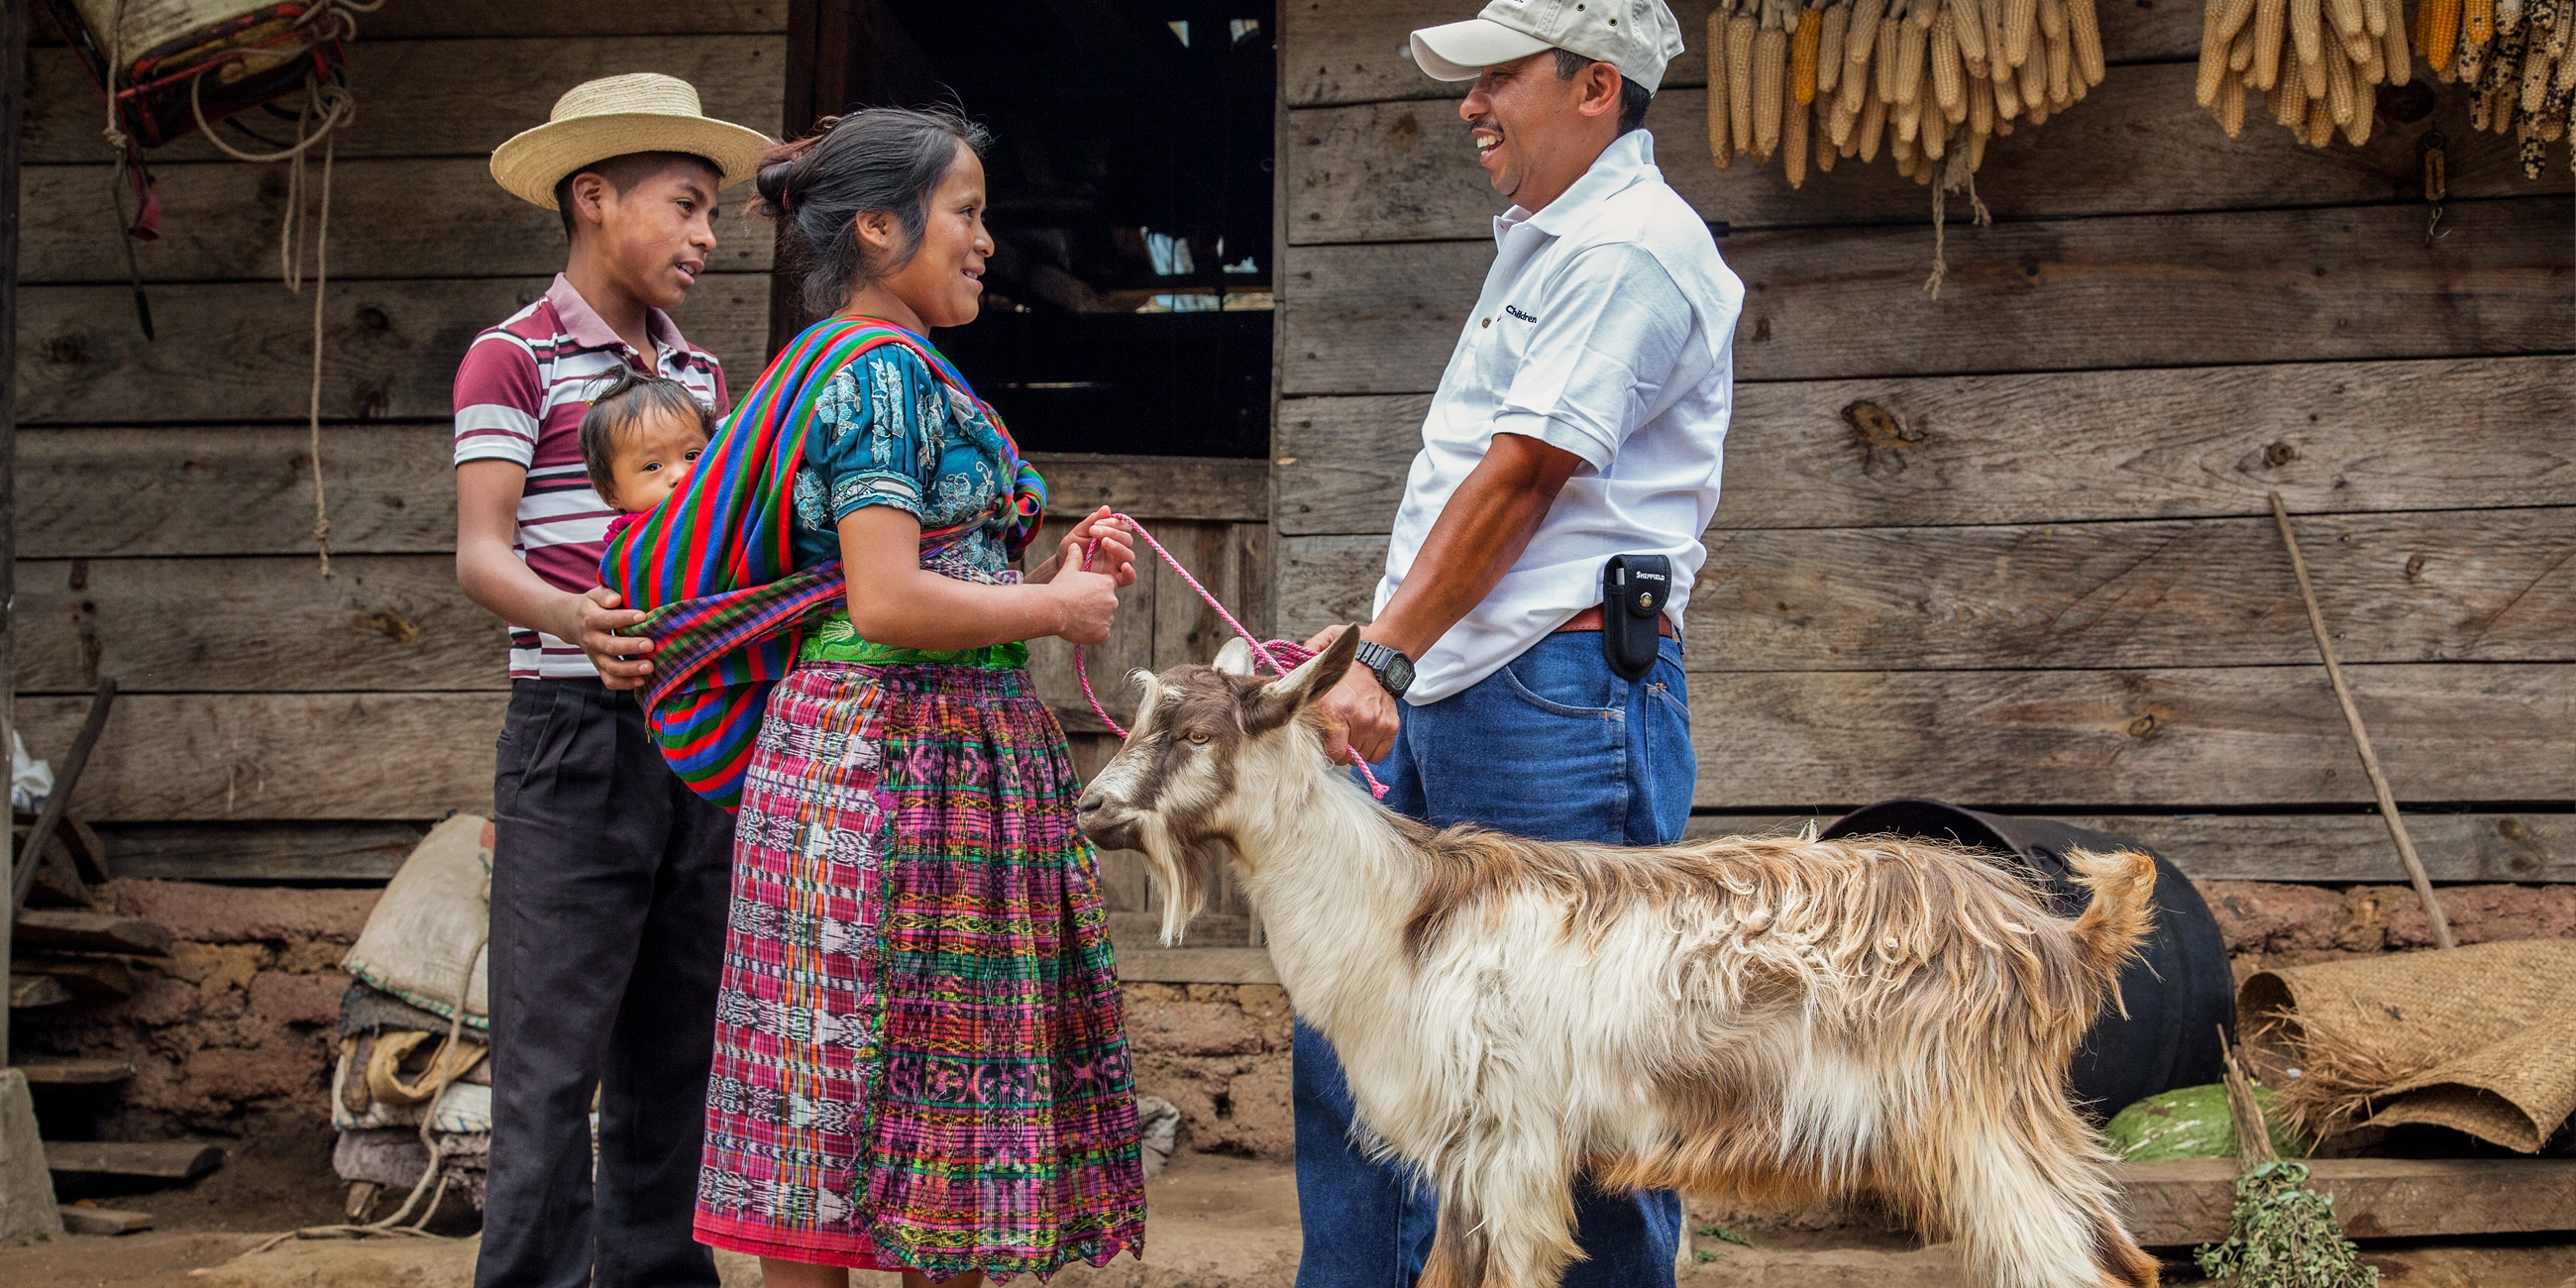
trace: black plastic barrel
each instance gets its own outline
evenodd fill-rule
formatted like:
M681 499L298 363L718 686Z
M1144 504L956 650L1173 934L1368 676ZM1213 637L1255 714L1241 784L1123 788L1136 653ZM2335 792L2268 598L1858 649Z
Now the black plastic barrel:
M2107 1004L2073 1059L2070 1078L2075 1103L2098 1122L2143 1097L2170 1089L2220 1082L2224 1063L2219 1031L2234 1032L2234 985L2220 931L2204 899L2173 863L2140 842L2062 823L1971 810L1934 800L1907 798L1878 802L1845 816L1820 833L1824 840L1884 835L1942 841L2009 857L2040 879L2058 916L2074 917L2090 902L2090 892L2076 883L2065 855L2076 848L2099 853L2133 849L2154 855L2157 869L2153 934L2119 980L2128 1015Z

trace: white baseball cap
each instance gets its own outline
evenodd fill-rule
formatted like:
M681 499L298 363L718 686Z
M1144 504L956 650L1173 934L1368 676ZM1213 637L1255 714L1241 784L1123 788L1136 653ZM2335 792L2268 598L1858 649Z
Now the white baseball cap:
M1474 80L1485 67L1516 60L1556 47L1592 60L1612 64L1624 78L1655 92L1671 58L1685 49L1678 22L1664 0L1491 0L1475 19L1412 31L1409 49L1426 74L1443 81Z

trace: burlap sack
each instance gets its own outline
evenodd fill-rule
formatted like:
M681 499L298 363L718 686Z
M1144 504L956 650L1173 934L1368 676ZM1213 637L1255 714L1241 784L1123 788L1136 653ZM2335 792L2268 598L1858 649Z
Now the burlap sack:
M438 823L407 858L371 914L363 932L343 960L343 968L366 983L444 1019L453 1017L459 984L471 966L471 981L465 996L466 1026L489 1030L488 953L485 949L491 855L481 839L488 823L483 817L460 814Z
M2453 1128L2520 1152L2535 1153L2576 1108L2576 941L2532 939L2257 972L2239 989L2239 1017L2247 1041L2279 1090L2282 1105L2305 1129L2322 1137L2354 1127L2425 1123Z

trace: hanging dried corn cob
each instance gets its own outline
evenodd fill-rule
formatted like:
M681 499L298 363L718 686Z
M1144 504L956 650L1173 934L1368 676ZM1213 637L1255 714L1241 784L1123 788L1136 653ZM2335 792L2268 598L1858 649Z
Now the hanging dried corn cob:
M2576 63L2570 60L2571 24L2576 24L2576 0L2420 0L2415 20L2408 29L2413 50L2424 55L2437 82L2461 85L2467 94L2470 128L2515 136L2525 177L2537 179L2544 168L2548 146L2565 138L2576 86ZM2382 40L2391 83L2401 83L2410 73L2393 37ZM2357 144L2368 137L2366 119L2344 127Z

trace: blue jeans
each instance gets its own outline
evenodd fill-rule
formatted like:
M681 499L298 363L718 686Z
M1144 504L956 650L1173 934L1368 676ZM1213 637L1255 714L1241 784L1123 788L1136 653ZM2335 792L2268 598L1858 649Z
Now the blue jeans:
M1496 673L1459 694L1419 707L1400 704L1402 724L1395 748L1374 770L1389 789L1386 805L1438 826L1470 822L1534 838L1635 845L1670 844L1683 832L1696 778L1680 646L1666 638L1657 665L1638 682L1623 681L1609 670L1596 632L1550 634ZM1373 1163L1350 1143L1354 1103L1330 1043L1301 1022L1295 1027L1293 1084L1298 1189L1304 1238L1297 1288L1410 1288L1425 1264L1436 1230L1437 1196L1397 1163ZM1605 1195L1584 1178L1576 1184L1577 1237L1586 1259L1568 1268L1565 1288L1648 1288L1672 1284L1683 1216L1679 1195L1666 1191Z

